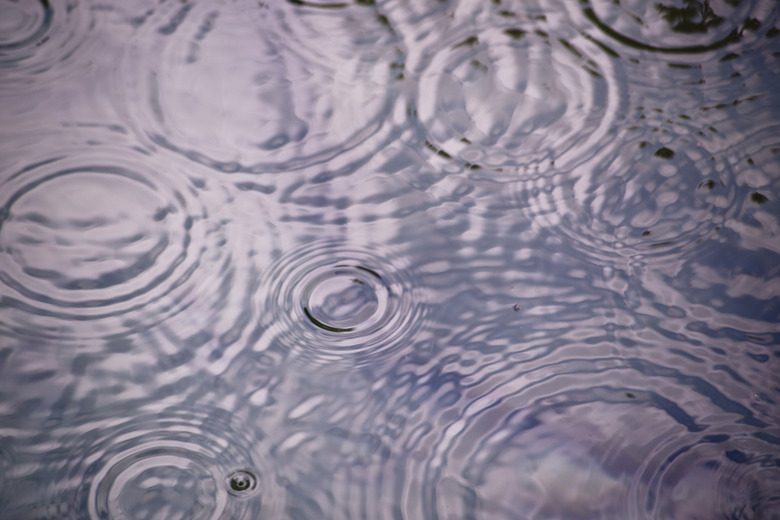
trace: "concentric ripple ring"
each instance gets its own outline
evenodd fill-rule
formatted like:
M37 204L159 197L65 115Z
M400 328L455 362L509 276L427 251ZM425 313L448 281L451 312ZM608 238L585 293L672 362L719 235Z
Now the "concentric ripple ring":
M388 268L389 260L382 259L369 250L351 247L341 241L325 240L312 242L281 257L266 278L265 305L268 309L272 337L283 343L285 348L302 352L320 359L370 358L398 347L419 325L421 305L412 298L410 282L403 272Z
M220 171L233 172L242 170L260 173L288 171L326 160L359 146L381 131L398 89L392 64L399 58L394 34L381 22L373 8L365 5L347 6L332 11L303 4L270 3L258 7L257 2L243 1L219 5L182 3L160 5L148 15L125 50L118 88L125 92L121 106L139 137ZM223 59L231 55L241 67Z
M475 29L473 23L466 23L431 41L409 59L409 65L420 78L418 89L410 105L426 136L425 146L447 161L454 161L472 172L470 176L510 183L535 172L570 171L612 147L612 133L625 101L620 95L621 74L611 56L592 42L566 27L531 21L503 19L483 22Z
M111 148L101 152L93 151L86 157L69 157L67 153L23 168L0 185L0 296L12 310L0 323L0 327L20 327L40 334L53 325L52 320L68 320L72 329L82 322L123 316L152 304L166 305L160 296L186 290L184 284L198 266L205 231L201 225L206 210L195 195L195 187L186 174L178 176L169 168L166 179L160 179L155 170L160 166L142 154Z
M754 40L770 26L777 13L771 2L760 0L743 2L739 1L711 2L697 0L688 2L682 8L679 2L624 2L619 4L606 0L581 0L578 5L588 23L596 26L602 33L621 45L621 49L680 55L685 54L699 54Z

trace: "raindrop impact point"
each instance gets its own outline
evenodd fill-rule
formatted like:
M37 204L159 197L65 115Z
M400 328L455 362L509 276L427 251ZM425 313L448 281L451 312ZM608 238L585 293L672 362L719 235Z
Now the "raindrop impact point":
M237 470L228 475L225 480L226 489L229 494L236 497L245 498L251 496L256 492L258 485L258 479L252 472L246 469Z

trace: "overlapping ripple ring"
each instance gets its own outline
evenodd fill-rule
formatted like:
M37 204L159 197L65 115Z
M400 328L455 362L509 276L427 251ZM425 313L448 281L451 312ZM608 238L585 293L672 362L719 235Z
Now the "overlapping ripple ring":
M739 210L735 202L738 196L732 164L727 160L714 158L702 149L689 146L690 151L679 150L670 158L661 157L657 150L671 150L659 144L640 147L636 140L613 158L599 163L576 179L563 179L556 187L545 187L535 183L517 183L516 204L533 219L535 224L552 232L565 234L576 249L599 261L621 259L658 264L667 261L676 261L691 251L700 251L705 240L716 238L719 230Z
M291 433L274 447L273 453L281 468L279 472L287 482L305 496L307 500L291 500L301 511L300 518L373 518L380 519L393 517L385 509L388 504L388 496L392 496L391 486L395 483L391 477L392 453L391 448L380 436L364 431L355 431L344 425L343 420L337 424L317 423Z
M381 131L398 90L393 64L398 57L394 34L369 5L344 5L335 9L321 9L308 5L263 4L247 0L221 4L163 3L143 19L122 60L119 88L125 92L122 109L140 137L221 171L277 172L300 168L329 159L356 147Z
M0 475L3 475L5 483L0 490L0 514L4 514L7 504L9 504L18 486L14 478L14 469L19 467L16 457L13 440L16 432L12 436L8 430L4 435L3 443L0 446Z
M748 45L772 28L777 18L777 8L771 0L758 0L735 2L726 0L709 2L698 0L686 2L684 7L674 2L625 2L617 4L609 0L583 0L568 3L572 9L580 10L579 16L573 12L573 17L584 17L590 27L595 26L605 35L620 45L614 49L620 53L627 51L644 51L671 54L680 56L703 53L728 47ZM589 30L590 33L603 39L596 31Z
M416 444L432 446L423 466L414 470L419 482L424 483L420 492L424 510L455 518L516 518L517 511L523 511L528 518L573 518L579 515L594 517L598 513L611 517L620 517L624 497L619 472L605 463L613 446L609 445L610 430L617 428L616 416L626 415L636 408L637 403L626 397L626 390L634 390L629 386L622 388L588 384L604 379L604 369L619 368L618 360L601 360L602 369L587 373L567 372L581 364L581 360L571 360L566 368L549 364L517 376L496 375L505 382L497 384L479 376L474 377L491 389L476 396L441 428L430 433L436 438L417 440ZM575 388L560 392L561 379L578 382ZM613 371L616 380L628 379ZM467 395L477 392L477 388L463 392Z
M78 488L75 506L89 512L90 518L141 518L166 512L169 518L217 519L224 518L257 518L260 513L271 519L279 507L279 493L269 475L271 470L256 452L257 439L237 434L227 411L202 407L195 411L169 409L156 413L148 413L117 423L117 419L81 426L76 434L76 444L69 447L69 476Z
M630 487L632 513L636 516L656 519L673 518L775 518L780 512L780 457L777 452L780 439L759 429L738 425L727 427L711 428L701 432L672 436L662 439L654 451L647 456Z
M622 79L613 59L594 43L565 26L548 26L542 21L510 20L503 18L485 26L476 28L470 23L431 40L420 56L409 58L409 65L420 79L415 98L411 103L427 137L427 146L446 160L454 160L471 171L469 176L490 179L499 182L513 182L531 173L569 171L610 148L615 121L624 111Z
M0 296L14 315L11 323L1 323L1 327L19 327L44 335L49 328L61 335L66 329L50 322L52 318L66 320L71 330L85 322L113 317L120 319L128 313L154 304L157 312L163 315L186 293L185 283L197 268L204 251L203 207L191 179L166 163L164 175L147 155L133 150L106 146L78 154L71 152L25 167L0 185Z
M646 518L645 504L659 465L658 460L681 454L681 439L705 439L714 430L731 426L711 426L691 415L671 397L679 398L681 389L699 391L695 383L678 388L675 381L694 379L663 368L640 362L641 378L621 358L577 359L570 356L558 363L548 363L514 376L490 366L487 374L473 374L474 388L462 391L477 396L463 407L450 411L446 427L429 430L412 443L432 451L421 465L414 464L405 471L410 477L405 493L420 494L423 510L457 518L478 518L487 513L492 518L516 518L517 511L526 511L529 518L564 518L586 517ZM760 423L749 412L724 396L720 398L714 390L710 417L723 417L724 408L735 412L754 425L747 429L760 432ZM620 432L627 427L642 433L628 438ZM745 430L744 425L732 423L734 430ZM679 518L675 515L659 515L652 518ZM652 376L666 374L671 381ZM649 459L653 468L643 468Z
M304 356L324 361L331 360L348 359L354 362L368 361L403 346L419 327L422 313L421 302L415 300L409 274L404 271L404 260L392 256L384 258L375 254L383 248L357 248L339 240L315 240L278 259L266 277L263 297L273 338L281 341L284 346Z
M68 61L76 50L85 42L94 26L90 9L76 9L77 0L70 0L66 2L48 2L40 1L6 2L0 3L0 69L3 73L0 77L0 84L9 81L20 81L31 84L35 81L37 75L46 72L51 80L51 68ZM64 67L63 71L73 68Z

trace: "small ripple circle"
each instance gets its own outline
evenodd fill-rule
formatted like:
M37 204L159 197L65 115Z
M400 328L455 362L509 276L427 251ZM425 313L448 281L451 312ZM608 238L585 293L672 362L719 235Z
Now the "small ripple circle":
M254 494L258 488L258 479L251 470L245 469L241 469L233 472L228 475L225 480L226 488L229 494L238 497L248 497Z
M287 349L320 359L369 359L395 349L419 327L421 310L420 303L413 300L408 274L394 267L392 258L384 258L374 253L382 249L356 248L337 240L316 240L279 258L266 277L266 288L263 295L274 340L282 342Z
M0 48L3 52L4 58L8 60L7 53L21 50L26 48L32 50L37 42L44 36L51 26L53 18L53 11L47 3L31 2L3 2L0 6Z
M382 277L370 269L357 264L338 264L323 266L315 270L300 287L301 292L294 297L301 301L304 313L311 323L327 332L346 333L369 329L381 321L388 319L390 314L394 312L393 294L382 282Z

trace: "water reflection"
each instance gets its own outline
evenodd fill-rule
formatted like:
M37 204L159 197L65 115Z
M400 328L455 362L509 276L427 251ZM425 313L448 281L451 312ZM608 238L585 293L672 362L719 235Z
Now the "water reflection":
M431 158L449 172L458 167L474 171L468 176L510 182L551 170L559 171L581 166L610 145L616 122L621 116L625 88L620 88L621 77L611 57L591 41L580 36L571 27L543 14L499 11L499 6L483 9L479 6L463 4L452 22L443 30L419 34L407 60L407 66L413 73L415 91L407 106L412 122L419 120L424 141L413 144L420 149L427 148L438 157Z
M738 211L733 175L728 164L718 164L712 157L697 151L691 151L689 157L665 147L654 148L646 142L637 143L628 137L621 140L626 150L609 162L604 161L565 188L571 197L567 204L558 204L554 213L546 211L547 225L556 232L565 232L583 253L599 256L602 262L616 256L630 259L635 263L663 263L684 261L686 251L701 255L703 240L715 237L723 224Z
M196 172L175 166L142 150L121 146L125 136L109 132L104 142L52 150L37 161L12 172L4 179L0 229L3 259L1 271L3 306L7 309L0 323L5 331L51 337L75 336L81 338L120 333L135 321L144 328L191 308L206 280L217 284L231 266L231 259L216 246L225 242L225 229L219 226L217 207L227 198L223 189L210 190ZM91 130L74 130L85 134L99 135Z
M774 449L758 435L750 436L739 430L737 434L713 433L702 437L689 444L681 443L675 446L666 446L647 460L652 461L642 469L646 472L654 472L646 497L645 508L659 517L692 518L704 516L738 518L760 518L773 515L776 501L778 486L777 476L764 470L766 463L773 464L772 458L765 456Z
M122 60L122 71L116 78L123 93L121 108L133 129L149 144L154 143L221 170L249 169L256 172L287 171L323 161L355 147L381 131L398 88L396 80L399 55L395 34L373 7L366 5L347 6L333 11L317 9L308 4L249 3L222 5L219 9L199 4L161 4L151 9L141 19Z
M780 334L779 259L778 8L771 0L650 2L379 1L181 2L146 0L125 5L61 0L46 2L0 2L0 107L0 302L0 516L11 518L775 518L779 507L776 364Z

